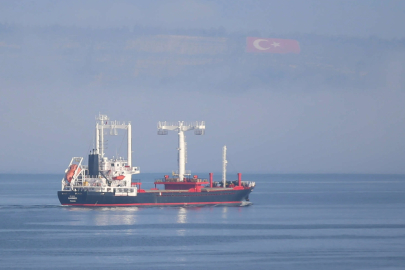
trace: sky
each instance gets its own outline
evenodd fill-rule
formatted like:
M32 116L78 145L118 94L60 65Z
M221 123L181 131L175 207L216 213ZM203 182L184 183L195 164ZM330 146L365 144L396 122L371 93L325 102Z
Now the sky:
M94 120L99 113L107 114L111 119L131 121L133 126L133 165L140 166L142 172L158 172L167 173L177 169L177 134L171 133L167 136L157 136L156 121L206 121L206 135L200 136L186 133L188 144L188 162L186 168L196 172L220 172L222 145L228 146L228 172L254 173L405 173L404 161L405 157L405 108L405 52L403 47L394 51L379 67L379 73L386 83L370 89L356 85L329 85L323 81L309 86L301 82L286 82L283 86L276 84L256 85L253 77L245 82L243 91L232 88L230 84L195 87L190 83L173 85L145 83L136 86L126 81L105 85L95 81L83 83L81 75L76 78L65 74L70 67L62 68L52 59L56 56L45 46L46 40L28 31L19 36L26 44L34 44L23 49L24 61L22 66L12 64L13 50L0 51L4 73L0 78L0 148L2 152L0 159L0 173L63 173L72 156L86 156L93 144ZM251 33L269 38L274 33L284 36L301 34L361 38L375 37L387 41L405 38L405 1L156 1L0 1L0 24L28 27L60 25L94 29L143 26L147 29L223 29L227 33ZM122 137L110 138L109 157L121 151ZM207 80L211 80L214 73L221 78L230 75L222 68L211 72ZM5 44L5 34L0 32L0 45ZM73 52L72 57L81 61L83 56ZM229 82L237 78L228 77Z
M333 0L329 1L317 0L288 0L284 1L264 0L241 1L209 0L180 0L166 1L162 0L144 1L116 0L118 1L92 0L82 1L78 0L62 1L45 0L41 1L11 1L3 0L0 4L0 22L28 25L68 25L92 27L130 27L134 25L174 28L213 28L222 27L228 31L257 31L265 33L313 33L327 35L342 35L368 37L375 36L389 39L405 37L404 21L405 3L400 0L389 0L381 1L373 0L363 1Z

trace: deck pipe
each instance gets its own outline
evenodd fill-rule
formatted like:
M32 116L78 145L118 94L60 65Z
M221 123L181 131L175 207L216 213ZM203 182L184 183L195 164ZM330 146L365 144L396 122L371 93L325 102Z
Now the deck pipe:
M236 174L238 175L238 186L241 186L241 173Z
M213 173L209 173L210 188L214 187L213 186Z

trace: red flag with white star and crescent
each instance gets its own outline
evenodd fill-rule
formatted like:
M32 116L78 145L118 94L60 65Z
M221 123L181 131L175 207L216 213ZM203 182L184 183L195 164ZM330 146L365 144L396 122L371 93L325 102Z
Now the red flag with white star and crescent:
M247 43L246 48L246 52L272 53L286 54L287 53L296 53L296 54L300 53L300 48L298 40L287 39L267 38L247 37L246 41Z

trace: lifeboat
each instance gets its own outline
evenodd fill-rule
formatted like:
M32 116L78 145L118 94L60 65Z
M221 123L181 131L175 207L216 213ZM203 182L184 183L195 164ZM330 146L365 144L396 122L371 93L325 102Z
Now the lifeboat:
M122 180L126 177L124 175L120 175L116 177L111 178L114 180Z
M66 180L70 183L78 166L77 164L73 164L69 167L69 170L66 174ZM80 173L81 169L79 168L77 171L77 173Z

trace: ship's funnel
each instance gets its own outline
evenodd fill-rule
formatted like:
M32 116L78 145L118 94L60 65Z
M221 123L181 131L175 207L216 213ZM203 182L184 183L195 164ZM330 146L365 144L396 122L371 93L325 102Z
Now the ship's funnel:
M89 154L89 155L88 165L89 175L95 177L99 175L99 155L93 152Z

